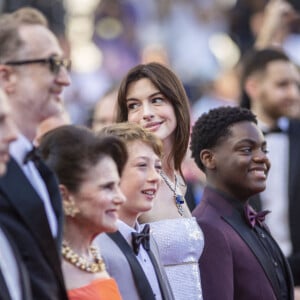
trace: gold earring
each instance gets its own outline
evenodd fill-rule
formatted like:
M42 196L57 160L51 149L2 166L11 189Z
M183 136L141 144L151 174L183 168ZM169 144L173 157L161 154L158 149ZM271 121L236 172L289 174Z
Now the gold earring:
M64 212L66 216L75 217L80 211L76 206L74 200L71 199L71 200L66 201L65 199L63 202L63 206Z

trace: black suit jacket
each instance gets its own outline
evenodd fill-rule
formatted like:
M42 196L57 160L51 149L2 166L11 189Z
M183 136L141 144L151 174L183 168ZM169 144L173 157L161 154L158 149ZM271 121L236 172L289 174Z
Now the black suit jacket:
M14 159L12 157L8 164L6 174L0 180L0 221L9 232L19 250L30 276L30 281L32 289L33 299L40 300L63 300L68 299L64 284L59 253L63 221L62 206L58 186L49 193L58 222L58 236L56 241L52 236L42 201Z
M22 296L22 300L30 300L32 299L32 295L31 290L29 279L29 275L24 264L23 263L18 250L8 233L2 225L1 229L5 235L7 240L9 243L13 252L13 254L15 258L19 269L20 281ZM3 275L0 269L0 300L12 300L11 298L4 279Z
M289 225L291 237L292 247L292 254L288 258L292 271L295 285L300 285L300 230L299 232L300 224L300 157L300 121L296 120L290 120L289 128L287 133L289 138L289 151L288 182L288 191L289 213ZM256 209L261 210L261 201L259 195L251 199L251 203ZM271 210L273 208L268 208Z

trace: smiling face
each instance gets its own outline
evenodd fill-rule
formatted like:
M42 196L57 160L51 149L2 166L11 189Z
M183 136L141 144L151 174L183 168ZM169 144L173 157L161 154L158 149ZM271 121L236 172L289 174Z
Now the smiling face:
M222 139L211 151L211 159L212 163L207 169L207 176L208 183L234 198L243 202L253 195L261 192L265 189L267 174L270 167L270 163L266 155L267 151L265 141L262 133L253 122L238 122L229 127L231 134L227 137Z
M123 171L121 181L121 189L127 200L122 206L120 212L120 219L125 221L129 219L133 224L138 216L138 215L151 209L153 205L153 201L155 197L160 184L160 177L159 173L161 169L161 161L150 146L140 141L136 140L127 143L127 147L129 155L128 160Z
M45 119L58 113L61 108L62 94L64 87L70 84L69 74L65 68L61 67L59 72L56 74L51 71L48 63L35 63L16 66L8 66L12 73L12 78L14 78L14 83L13 90L10 91L10 96L14 112L14 116L19 128L23 129L24 119L35 126ZM63 53L54 34L46 28L40 25L25 25L20 28L19 33L24 45L20 50L17 58L13 60L17 61L39 59L46 59L54 55L58 57L62 57ZM31 132L28 138L33 139L35 132Z
M165 143L173 144L173 138L177 123L174 109L171 103L153 84L149 79L145 78L133 82L129 85L126 99L128 112L128 121L140 124L143 127L151 131Z
M119 187L120 180L116 164L110 157L103 157L96 165L89 168L86 174L78 192L71 195L79 212L76 216L76 221L79 225L90 229L93 233L98 234L102 232L112 232L117 230L116 222L118 218L118 213L120 205L124 203L125 198Z

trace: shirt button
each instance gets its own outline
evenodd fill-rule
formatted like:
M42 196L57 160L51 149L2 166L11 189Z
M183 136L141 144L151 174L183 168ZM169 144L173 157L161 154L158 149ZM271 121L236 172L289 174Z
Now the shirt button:
M147 262L146 258L145 260L144 258L144 262Z

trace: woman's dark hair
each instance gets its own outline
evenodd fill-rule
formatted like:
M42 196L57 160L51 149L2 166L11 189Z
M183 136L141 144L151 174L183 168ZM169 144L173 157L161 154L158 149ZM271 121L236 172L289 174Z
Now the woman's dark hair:
M90 130L84 127L69 125L65 125L50 131L43 136L40 143L39 150L46 163L56 174L60 183L66 186L71 192L77 192L84 178L85 173L89 170L89 168L96 165L102 158L109 156L115 161L120 177L127 159L127 152L125 144L118 137L108 136L97 136Z
M130 70L122 81L118 92L117 113L117 122L123 122L128 120L128 111L126 102L128 89L130 84L144 78L149 79L152 83L171 103L174 109L177 122L177 126L174 133L174 140L173 147L170 153L167 154L167 160L170 165L173 160L175 169L181 171L181 165L186 153L188 146L190 134L190 115L189 102L184 88L181 82L175 74L168 68L158 63L150 63L148 64L140 64Z

